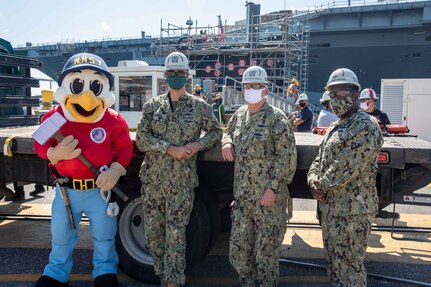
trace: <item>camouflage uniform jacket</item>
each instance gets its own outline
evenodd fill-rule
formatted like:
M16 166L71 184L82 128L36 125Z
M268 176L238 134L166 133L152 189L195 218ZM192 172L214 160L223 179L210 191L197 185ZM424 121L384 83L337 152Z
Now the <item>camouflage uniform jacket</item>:
M223 145L230 142L234 145L235 153L234 193L235 199L243 199L252 201L259 200L267 188L271 188L276 193L284 193L287 197L288 193L287 184L291 182L295 173L297 157L294 134L291 126L285 114L279 109L265 103L261 110L255 114L250 118L248 106L243 106L235 112L228 124L227 132L222 141Z
M377 157L383 144L383 136L376 120L371 117L361 110L357 110L349 118L336 121L330 126L320 147L318 155L312 163L308 173L308 182L317 178L320 182L318 188L326 193L326 197L321 206L322 211L329 209L334 210L339 216L363 214L376 214L378 206L378 197L376 187Z
M196 160L197 154L190 158L185 160L179 160L172 157L166 153L169 146L183 146L191 142L197 142L201 144L201 150L210 148L220 140L222 135L222 131L220 126L213 114L211 106L201 99L188 94L181 96L175 109L173 109L169 94L163 94L150 100L143 105L143 112L137 129L136 140L136 144L139 150L146 153L141 167L140 176L143 183L158 184L162 184L170 186L193 187L198 185L196 166ZM201 137L202 132L206 133Z

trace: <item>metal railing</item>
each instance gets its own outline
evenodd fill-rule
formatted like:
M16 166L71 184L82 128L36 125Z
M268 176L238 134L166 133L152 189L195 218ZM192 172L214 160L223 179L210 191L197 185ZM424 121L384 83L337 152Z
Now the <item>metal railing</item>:
M322 12L323 10L335 8L352 7L364 6L373 5L381 5L401 3L416 2L425 2L422 0L333 0L326 3L322 3L322 4L309 7L302 9L293 10L293 17L309 14L310 17L312 14Z

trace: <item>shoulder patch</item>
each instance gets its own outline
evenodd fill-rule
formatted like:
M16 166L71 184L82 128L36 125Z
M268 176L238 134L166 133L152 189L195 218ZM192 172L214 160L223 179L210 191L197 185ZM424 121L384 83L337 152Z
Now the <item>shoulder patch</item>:
M365 123L361 122L359 122L349 129L348 133L349 135L349 137L353 137L363 130L367 129L368 127Z
M283 130L288 126L288 120L285 118L280 118L282 119L277 120L274 126L274 131L277 133L279 133Z

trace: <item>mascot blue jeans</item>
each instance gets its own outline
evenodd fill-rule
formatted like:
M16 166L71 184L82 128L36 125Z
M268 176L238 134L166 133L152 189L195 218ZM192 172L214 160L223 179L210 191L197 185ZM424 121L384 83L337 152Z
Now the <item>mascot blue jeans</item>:
M115 236L117 229L117 218L108 216L106 212L108 204L100 197L100 189L98 188L81 191L67 188L67 191L75 223L78 229L83 212L89 218L90 224L90 232L93 239L94 250L93 253L93 264L94 268L92 273L93 279L104 274L117 273L118 256L115 249ZM78 234L77 230L72 230L69 223L66 208L59 188L57 187L55 197L52 206L52 218L51 222L52 244L52 249L49 257L49 261L44 270L43 274L62 282L68 282L72 267L72 254L78 240Z

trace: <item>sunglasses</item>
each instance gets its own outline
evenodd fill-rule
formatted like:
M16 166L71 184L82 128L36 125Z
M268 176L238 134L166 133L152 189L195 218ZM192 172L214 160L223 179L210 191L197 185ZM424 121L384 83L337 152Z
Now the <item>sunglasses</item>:
M175 77L173 76L181 77L185 77L187 75L187 71L177 70L173 70L175 71L166 71L166 76L169 77Z
M243 86L245 90L253 89L256 90L263 89L267 87L265 84L244 84Z
M351 89L343 89L345 88L336 91L330 92L329 91L329 95L331 99L336 97L337 98L342 98L346 97L351 94L351 93L356 91L357 90L353 88Z
M362 102L366 102L372 99L361 99L358 101Z

